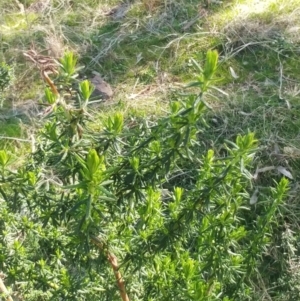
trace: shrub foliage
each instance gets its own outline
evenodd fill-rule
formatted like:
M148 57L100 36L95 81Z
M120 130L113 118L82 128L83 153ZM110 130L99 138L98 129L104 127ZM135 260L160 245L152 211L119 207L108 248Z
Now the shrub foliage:
M71 101L47 88L44 99L47 105L41 127L32 144L32 149L23 165L17 168L12 155L6 150L0 150L0 269L4 274L4 281L14 297L26 300L224 300L251 299L251 277L255 273L263 253L269 246L274 218L288 188L288 182L284 177L272 187L265 188L263 201L251 206L249 202L253 192L251 171L257 143L253 133L237 137L235 142L226 142L222 156L211 150L203 151L200 144L206 125L204 95L214 85L218 56L215 51L209 51L203 71L198 64L200 74L191 85L199 89L199 93L181 97L170 103L169 114L155 121L148 119L138 122L130 122L119 112L110 115L104 120L99 120L87 111L92 88L88 81L80 82ZM75 57L69 53L61 60L62 68L58 80L70 88L75 82Z

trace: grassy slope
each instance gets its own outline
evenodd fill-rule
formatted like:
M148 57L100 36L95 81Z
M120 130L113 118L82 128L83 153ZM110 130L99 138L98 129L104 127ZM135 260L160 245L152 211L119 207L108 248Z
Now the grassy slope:
M238 134L250 130L256 132L261 144L260 150L256 159L258 167L282 166L291 172L296 180L300 178L300 115L299 111L300 79L298 57L300 50L300 0L282 1L278 0L250 1L226 1L222 4L214 3L207 7L199 0L169 0L131 1L124 16L117 18L105 15L112 7L120 5L119 1L92 0L82 1L51 1L43 14L31 12L21 13L19 7L13 3L8 5L0 1L0 9L6 12L0 16L0 34L2 38L0 58L15 67L15 78L4 106L6 110L21 103L36 102L41 94L42 83L37 71L22 58L22 51L27 50L32 42L41 50L49 49L51 55L60 55L64 49L71 49L79 55L81 64L85 65L84 73L87 77L95 70L101 73L113 86L115 94L110 106L105 106L99 114L107 114L111 111L121 109L133 118L162 114L169 99L176 96L175 90L191 79L195 73L190 57L202 62L207 49L217 49L220 54L221 63L218 73L220 80L219 87L228 93L229 97L219 94L217 99L207 96L212 109L209 113L210 129L205 131L204 144L217 150L225 139L233 139ZM298 262L297 252L291 248L286 250L286 259L275 250L270 253L271 260L261 270L262 277L255 284L260 300L282 300L285 291L289 291L288 284L294 287L300 277L294 269ZM300 217L297 207L299 186L293 184L291 196L283 209L286 217L286 236L277 238L289 245L296 245L297 236L289 231L297 229ZM24 133L22 122L2 118L0 135L18 136ZM285 270L281 286L270 289L264 275L276 274L280 269ZM267 183L270 175L275 176L273 171L261 174L261 181ZM22 0L26 10L34 1ZM277 269L271 270L274 261L278 263Z

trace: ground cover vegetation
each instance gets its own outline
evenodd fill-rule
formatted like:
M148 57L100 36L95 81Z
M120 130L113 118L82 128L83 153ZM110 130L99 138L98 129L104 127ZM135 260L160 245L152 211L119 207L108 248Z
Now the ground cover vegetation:
M1 300L278 300L298 300L300 295L299 280L299 165L299 44L300 18L299 1L185 1L76 1L55 0L2 2L0 21L1 46L0 57L0 272ZM113 88L114 96L100 102L90 81L97 71Z

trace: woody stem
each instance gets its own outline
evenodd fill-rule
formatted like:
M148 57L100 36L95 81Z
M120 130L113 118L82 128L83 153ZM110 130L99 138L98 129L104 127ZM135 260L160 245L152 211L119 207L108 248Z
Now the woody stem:
M117 283L122 301L130 301L128 296L126 292L125 283L119 270L117 259L117 257L113 254L109 252L108 251L107 258L113 270ZM103 250L103 243L98 237L92 236L91 239L92 243L96 245L102 252Z

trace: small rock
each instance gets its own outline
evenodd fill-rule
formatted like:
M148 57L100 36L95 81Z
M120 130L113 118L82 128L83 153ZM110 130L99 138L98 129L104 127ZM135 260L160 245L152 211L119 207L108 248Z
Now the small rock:
M122 18L125 17L125 16L130 8L130 3L121 3L121 4L117 6L112 8L111 10L104 14L107 16L110 16L112 19L117 20Z
M36 13L42 13L49 7L50 1L51 0L41 0L37 1L33 3L28 7L28 11Z
M92 73L95 75L91 80L91 82L95 87L95 89L92 95L92 97L100 96L104 99L108 99L112 97L113 93L111 86L101 77L99 73L95 72Z

